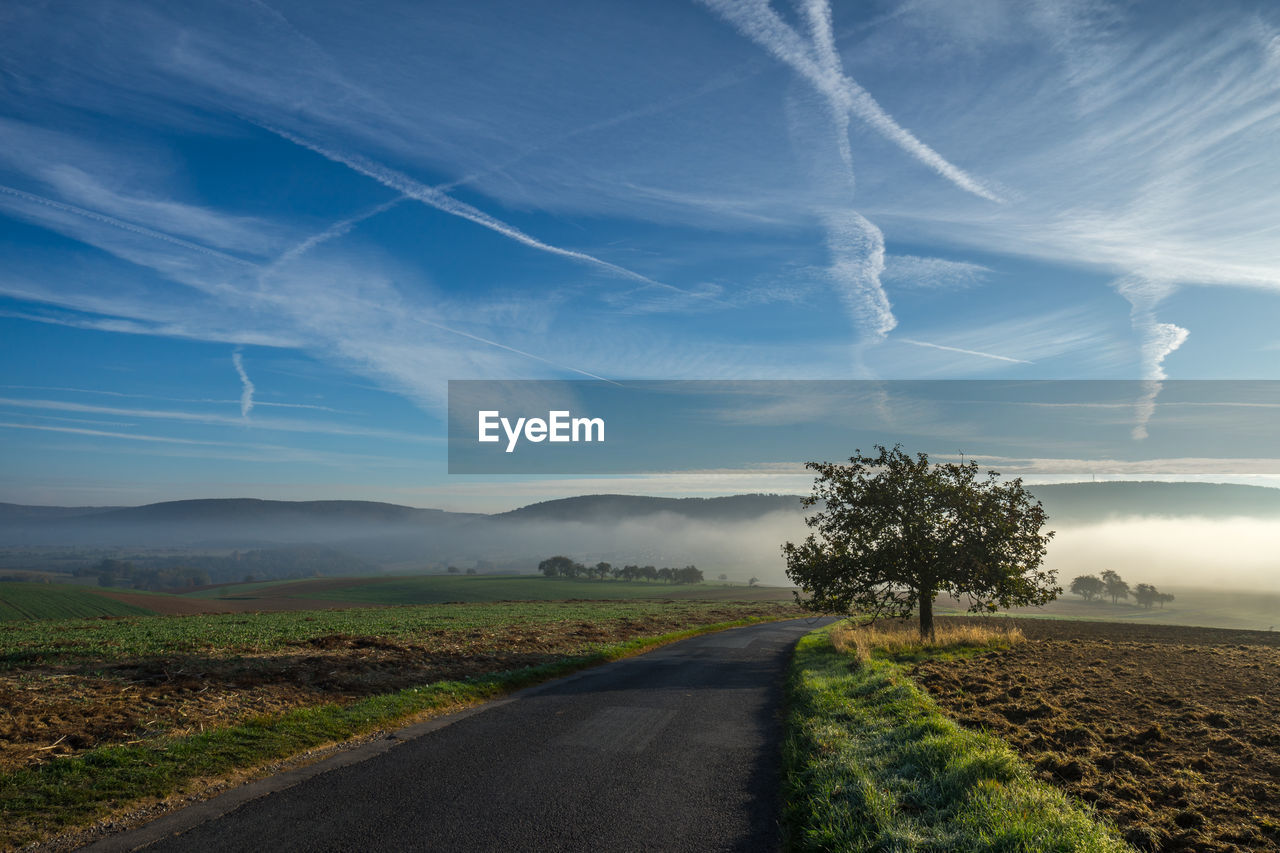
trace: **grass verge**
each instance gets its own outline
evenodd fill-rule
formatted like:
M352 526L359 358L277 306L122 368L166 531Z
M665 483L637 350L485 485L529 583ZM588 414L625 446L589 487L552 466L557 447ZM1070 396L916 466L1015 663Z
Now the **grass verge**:
M963 654L1017 640L1003 632L987 638L938 636L939 648L930 649L904 631L882 635L837 624L804 636L796 648L788 683L789 708L784 745L784 818L789 849L796 851L1026 851L1127 851L1131 849L1087 808L1034 777L1031 771L1001 739L963 728L944 716L929 696L906 676L899 663L928 654Z
M599 646L591 653L541 665L479 676L461 681L442 681L374 696L344 706L332 704L303 708L157 744L110 746L0 776L0 849L16 848L127 810L141 801L169 796L190 783L256 767L309 750L417 719L460 709L581 669L630 656L667 643L710 632L773 620L766 618L745 618Z

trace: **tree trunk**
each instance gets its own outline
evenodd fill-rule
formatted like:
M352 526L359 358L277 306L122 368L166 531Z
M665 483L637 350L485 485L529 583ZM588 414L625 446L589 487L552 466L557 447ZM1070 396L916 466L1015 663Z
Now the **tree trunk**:
M934 592L930 590L921 590L919 594L919 630L921 638L926 638L931 641L935 639L935 635L933 619L933 604Z

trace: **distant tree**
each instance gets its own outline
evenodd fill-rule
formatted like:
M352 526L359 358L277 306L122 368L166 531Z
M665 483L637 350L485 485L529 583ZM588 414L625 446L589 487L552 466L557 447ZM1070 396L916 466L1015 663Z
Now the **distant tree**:
M1159 593L1157 589L1152 584L1140 583L1134 588L1133 595L1137 603L1148 610L1152 608L1158 599Z
M473 576L477 575L477 569L473 567L466 569L465 574L469 576Z
M674 570L669 567L661 567L657 573L657 577L664 582L670 583L675 580Z
M461 569L458 567L453 565L447 566L447 573L453 574L457 574L461 573Z
M1112 599L1113 606L1121 598L1128 598L1129 594L1129 586L1114 570L1107 570L1102 573L1101 579L1105 586L1105 594Z
M1070 586L1070 591L1074 594L1081 595L1087 602L1102 596L1106 588L1106 584L1095 575L1082 575L1073 579Z
M1157 600L1160 605L1161 609L1163 609L1165 603L1175 601L1175 595L1167 593L1158 593Z
M611 564L607 562L601 561L595 565L594 570L596 577L602 580L609 576L612 570Z
M703 583L703 572L692 565L680 569L674 570L675 578L676 582L683 584Z
M717 576L718 580L724 582L722 581L727 581L727 574L723 573L722 573Z
M813 611L904 617L918 611L920 636L933 637L933 601L939 593L968 598L971 612L1048 603L1060 594L1055 572L1041 567L1052 532L1041 532L1047 517L1041 504L1025 491L1019 478L1001 482L998 473L990 470L980 479L978 463L931 463L924 452L912 456L898 447L877 446L878 455L857 454L846 464L812 461L805 466L819 473L803 506L821 508L805 522L816 531L799 544L783 545L788 577L810 596L801 603Z
M759 583L759 579L753 576L749 580L749 587L754 587Z
M660 577L658 571L653 565L647 565L640 568L640 576L644 579L650 581L656 580Z
M621 578L626 581L633 581L639 577L640 566L629 564L622 567L620 571Z
M577 577L583 567L567 556L558 555L542 560L538 566L538 571L547 577L566 577L573 578Z

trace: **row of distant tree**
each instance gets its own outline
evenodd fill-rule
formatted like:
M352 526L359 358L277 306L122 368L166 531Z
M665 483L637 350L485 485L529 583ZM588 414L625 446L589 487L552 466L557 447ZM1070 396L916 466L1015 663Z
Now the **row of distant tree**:
M179 565L162 568L139 566L132 561L104 558L96 563L75 569L73 575L77 577L96 577L100 587L120 587L153 590L190 588L210 584L212 579L207 571L195 567Z
M1120 600L1132 597L1138 605L1150 609L1157 604L1161 606L1175 599L1174 595L1160 592L1154 585L1143 583L1132 588L1114 570L1106 570L1099 576L1090 574L1075 577L1071 583L1070 589L1073 594L1079 595L1087 601L1110 599L1114 605Z
M702 583L704 579L703 572L692 565L681 568L628 565L616 567L607 562L600 562L594 565L584 565L562 554L542 560L538 566L538 571L546 577L587 578L607 579L611 578L628 581L638 580L657 581L680 584Z

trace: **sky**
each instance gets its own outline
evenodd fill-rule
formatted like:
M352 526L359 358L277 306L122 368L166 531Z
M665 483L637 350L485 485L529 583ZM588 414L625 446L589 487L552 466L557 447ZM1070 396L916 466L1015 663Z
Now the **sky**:
M0 9L0 502L111 506L190 497L358 498L454 509L502 509L548 497L606 490L660 495L805 490L804 447L782 447L752 468L662 471L626 478L449 476L446 465L448 379L1255 379L1280 380L1280 10L1268 2L890 1L655 0L651 2L296 3L237 0L184 3L11 1ZM1178 476L1223 478L1210 461ZM1147 415L1136 413L1132 440L1143 441Z

